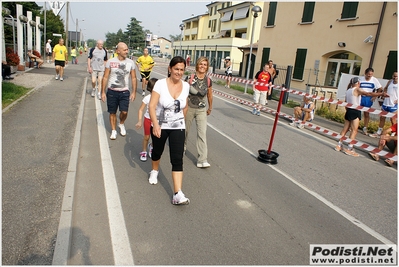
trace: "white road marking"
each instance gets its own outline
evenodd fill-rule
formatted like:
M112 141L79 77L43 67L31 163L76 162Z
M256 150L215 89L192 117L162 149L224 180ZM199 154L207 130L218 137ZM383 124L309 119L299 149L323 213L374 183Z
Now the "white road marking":
M275 165L269 164L268 166L295 184L303 190L310 194L348 220L352 223L383 243L386 244L396 244L375 231L340 208L336 206L332 203L317 193L311 190L305 186L298 182L293 178L287 174L277 168ZM214 126L208 122L208 126L217 132L221 135L225 137L248 153L255 158L259 157L243 145L238 142L221 131Z
M76 178L76 173L78 161L79 147L81 135L81 130L83 122L84 108L85 98L86 94L87 78L85 78L85 85L83 89L75 130L71 153L69 162L67 175L63 197L61 212L56 241L52 263L52 265L67 265L70 254L70 244L72 237L72 223L73 209L74 193Z
M111 238L114 260L114 265L118 266L125 265L134 265L133 255L131 249L122 208L112 160L109 148L108 139L104 122L103 114L100 100L95 99L97 123L98 127L99 140L102 164L104 183L107 207L110 229Z
M316 198L348 220L352 223L383 243L386 244L395 244L395 243L386 238L366 225L355 218L320 195L298 182L287 174L280 170L275 166L271 164L267 165L274 170L278 172L283 176L288 179L302 189ZM217 132L231 141L255 158L258 158L255 154L244 146L232 138L228 136L208 122L208 126L215 130ZM241 104L238 104L234 102L226 100L226 99L216 95L213 96L223 101L231 103L235 105L244 109ZM331 143L315 135L302 131L302 133L306 134L321 141L326 143L331 144ZM274 121L274 118L260 114L266 118ZM163 74L157 73L161 75Z

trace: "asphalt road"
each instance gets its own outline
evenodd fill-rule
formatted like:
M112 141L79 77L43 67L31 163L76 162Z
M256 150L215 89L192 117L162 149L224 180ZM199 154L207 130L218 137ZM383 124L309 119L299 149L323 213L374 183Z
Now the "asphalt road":
M372 161L362 152L358 159L333 150L336 141L307 129L301 130L288 126L286 121L280 119L272 147L279 155L277 165L264 164L256 160L258 149L268 149L275 116L265 114L256 117L250 113L250 108L215 94L213 112L208 118L208 140L210 169L196 168L195 127L191 128L187 152L184 159L184 175L183 190L191 201L190 205L176 206L171 204L172 186L171 169L167 147L162 159L158 185L150 185L147 178L152 163L139 161L143 131L134 129L142 97L139 93L131 105L126 123L127 136L109 140L110 130L106 105L85 92L87 85L84 64L67 66L68 77L63 83L53 80L3 114L3 264L52 264L63 195L80 103L84 103L73 202L72 235L68 265L109 265L125 263L141 265L303 265L309 263L309 244L369 244L397 242L397 169ZM166 74L166 64L159 61L152 75L161 79ZM341 125L316 118L315 123L339 132ZM214 89L248 99L249 97L215 85ZM376 140L359 134L359 139L371 143ZM55 70L47 69L33 71L41 74ZM272 100L270 105L273 109L277 103Z

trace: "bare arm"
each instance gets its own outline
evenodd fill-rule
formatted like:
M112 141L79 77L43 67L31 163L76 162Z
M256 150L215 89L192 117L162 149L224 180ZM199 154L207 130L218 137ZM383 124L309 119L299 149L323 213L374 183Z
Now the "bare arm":
M138 121L135 126L136 126L137 130L138 129L142 127L142 122L143 112L146 106L147 105L143 102L142 101L140 108L139 107L138 117Z
M208 102L208 106L207 115L211 115L210 114L212 110L213 100L213 96L212 87L209 87L208 89L207 96Z
M160 94L154 91L152 91L149 106L149 112L150 116L153 126L153 132L154 136L158 137L158 139L161 135L161 128L158 122L158 120L156 116L156 107L157 107L160 96Z
M102 82L102 87L101 92L102 90L101 97L103 102L105 102L106 98L106 89L108 82L108 80L110 72L110 68L105 68L105 69Z
M132 91L130 96L130 100L133 101L135 100L137 88L137 84L136 73L135 69L133 69L130 71L132 86Z

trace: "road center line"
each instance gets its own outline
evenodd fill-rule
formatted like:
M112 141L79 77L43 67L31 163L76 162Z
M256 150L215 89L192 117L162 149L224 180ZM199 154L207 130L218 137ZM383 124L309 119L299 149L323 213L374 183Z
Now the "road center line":
M122 208L117 184L107 137L107 136L100 99L95 98L96 113L98 129L100 149L101 155L103 174L106 199L110 230L111 240L115 265L118 266L134 265L133 255L131 249Z

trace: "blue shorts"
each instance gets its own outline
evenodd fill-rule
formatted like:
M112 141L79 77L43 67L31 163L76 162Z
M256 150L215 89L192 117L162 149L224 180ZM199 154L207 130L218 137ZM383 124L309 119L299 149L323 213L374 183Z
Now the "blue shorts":
M363 96L362 94L361 98L361 102L360 105L364 107L371 107L373 104L372 100L371 102L372 97L370 96Z
M116 114L119 106L119 111L128 111L129 104L130 100L130 92L129 90L121 91L116 91L108 88L106 95L107 96L107 100L108 112L111 114Z
M398 108L398 106L396 103L395 106L391 107L390 107L383 105L381 107L382 110L388 112L396 112Z

